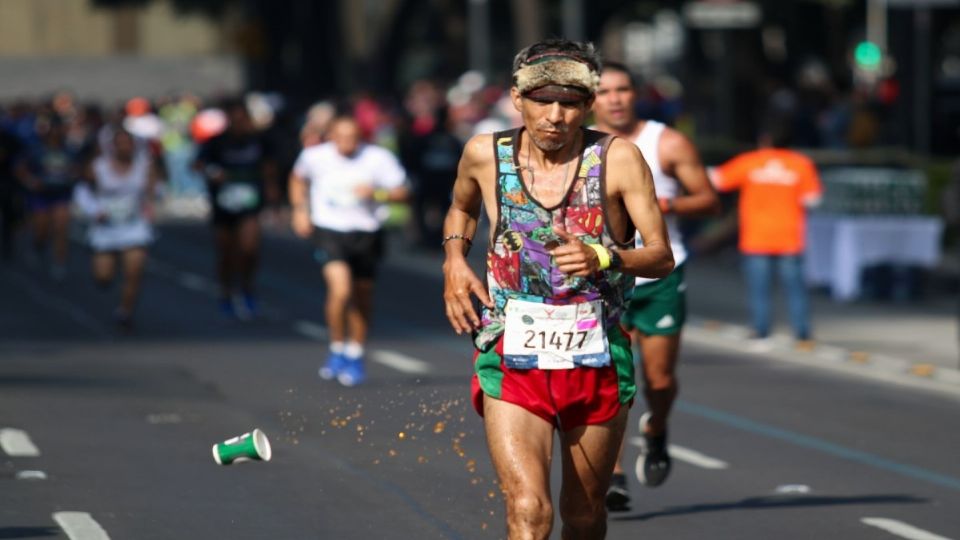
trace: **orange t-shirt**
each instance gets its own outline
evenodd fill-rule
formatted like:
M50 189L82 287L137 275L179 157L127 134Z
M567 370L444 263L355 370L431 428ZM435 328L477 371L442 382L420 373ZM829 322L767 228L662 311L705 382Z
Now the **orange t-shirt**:
M766 148L742 154L717 168L714 180L717 189L721 191L740 190L739 209L740 251L749 254L768 254L785 255L802 253L804 249L805 225L805 200L821 196L822 188L815 166L810 159L796 152L784 149Z

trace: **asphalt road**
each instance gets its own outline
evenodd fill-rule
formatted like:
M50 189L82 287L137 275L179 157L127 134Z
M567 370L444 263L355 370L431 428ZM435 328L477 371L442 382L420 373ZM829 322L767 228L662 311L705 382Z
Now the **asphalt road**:
M152 251L135 333L121 336L111 324L116 289L104 292L93 287L82 248L73 249L69 276L59 283L21 262L0 268L0 538L224 539L503 538L503 503L486 453L481 423L469 404L470 345L445 326L437 260L396 246L380 277L367 385L350 389L316 379L316 369L325 354L321 277L307 245L281 233L267 235L260 283L263 314L252 323L225 319L216 310L210 232L201 225L169 225ZM675 471L664 487L647 490L632 480L633 511L611 516L608 538L735 539L960 539L960 395L895 385L747 354L703 336L690 336L681 357L682 398L672 419ZM274 460L221 467L212 460L212 444L259 427L271 438ZM626 452L630 470L639 450L632 443ZM631 437L643 407L632 409Z

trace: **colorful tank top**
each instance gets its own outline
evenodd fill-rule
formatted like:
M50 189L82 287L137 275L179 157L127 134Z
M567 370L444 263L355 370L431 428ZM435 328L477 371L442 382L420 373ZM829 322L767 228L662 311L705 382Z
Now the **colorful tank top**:
M494 148L497 164L497 221L492 242L487 255L487 279L489 291L495 307L483 309L481 328L475 337L475 345L481 350L488 350L504 331L504 311L509 298L553 305L565 305L599 300L603 303L606 329L618 324L626 296L635 284L632 276L613 271L603 271L586 278L565 275L554 266L549 253L557 239L552 227L561 226L585 243L622 248L633 247L613 239L607 224L604 184L605 153L613 137L591 130L583 130L584 149L577 167L577 173L564 200L554 208L545 208L530 195L519 173L516 154L521 128L494 134ZM633 240L632 229L624 237Z

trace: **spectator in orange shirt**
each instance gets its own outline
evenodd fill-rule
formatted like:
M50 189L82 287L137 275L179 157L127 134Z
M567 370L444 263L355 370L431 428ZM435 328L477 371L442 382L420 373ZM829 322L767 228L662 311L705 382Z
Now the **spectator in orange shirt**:
M759 149L739 155L717 168L712 179L718 191L740 190L739 207L739 248L743 256L743 268L746 279L757 350L768 349L771 318L772 275L775 267L779 270L780 279L786 293L792 328L799 347L808 346L812 338L808 300L802 270L802 257L804 250L806 210L820 202L822 190L817 171L812 161L804 155L786 148L789 143L789 129L783 126L775 126L760 137Z

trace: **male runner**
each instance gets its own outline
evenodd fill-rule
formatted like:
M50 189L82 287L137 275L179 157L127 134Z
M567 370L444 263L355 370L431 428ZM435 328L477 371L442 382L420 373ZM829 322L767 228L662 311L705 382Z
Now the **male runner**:
M194 167L206 175L211 204L217 254L217 271L220 288L219 310L225 315L245 319L256 315L255 276L259 260L261 239L259 217L265 203L277 204L279 200L278 171L273 147L265 136L257 130L244 101L232 101L225 106L229 122L226 131L207 141L201 148ZM235 298L238 287L241 297Z
M317 246L316 256L322 265L326 288L326 317L330 338L330 355L319 371L320 377L327 380L336 379L346 387L362 383L366 379L363 356L371 312L374 278L383 249L382 219L387 210L385 203L407 200L406 172L392 153L379 146L362 143L360 129L354 118L343 116L334 119L329 130L329 142L304 148L295 164L289 180L289 196L292 209L292 228L302 238L313 236Z
M111 129L110 144L103 148L102 154L89 165L88 181L80 184L75 191L75 200L81 211L91 222L88 230L92 256L93 275L99 286L105 289L113 282L118 262L123 268L123 280L120 301L115 311L115 320L120 330L126 332L132 330L134 310L139 296L149 245L154 239L152 223L152 205L156 185L159 180L158 171L148 149L138 147L133 136L123 128Z
M70 202L75 185L82 173L82 156L67 144L65 126L59 117L51 117L37 125L41 138L41 144L30 149L17 168L18 178L26 191L26 205L33 234L33 246L36 260L46 262L48 247L52 247L52 261L49 267L50 276L58 281L65 278L69 247Z
M559 507L565 539L605 537L606 525L604 499L623 434L629 406L636 391L629 340L619 325L627 291L633 286L633 276L663 277L673 269L672 257L647 166L634 144L581 127L594 99L600 61L591 44L549 39L524 49L514 59L511 99L523 118L523 128L472 137L462 156L444 229L446 313L456 333L473 332L476 348L473 394L475 408L483 417L491 457L506 497L508 538L548 538L554 521L549 482L554 431L559 431L563 477ZM493 225L487 268L487 289L471 270L464 257L475 232L482 202ZM632 245L635 227L647 241L642 248ZM486 306L480 318L471 303L473 295Z
M686 310L685 301L684 264L687 255L677 223L677 216L692 217L713 214L720 210L719 200L711 185L696 149L685 136L659 122L638 119L635 112L636 88L629 70L621 64L605 61L593 109L598 129L618 136L637 145L650 167L660 207L666 222L677 268L664 279L638 278L624 317L624 323L640 347L645 397L649 411L641 417L640 430L646 441L644 452L637 464L638 479L648 486L660 486L669 474L671 463L667 447L667 418L678 391L675 371ZM612 511L628 511L630 499L625 476L618 459L611 487L607 496L607 508ZM636 245L643 245L642 239L638 236Z

